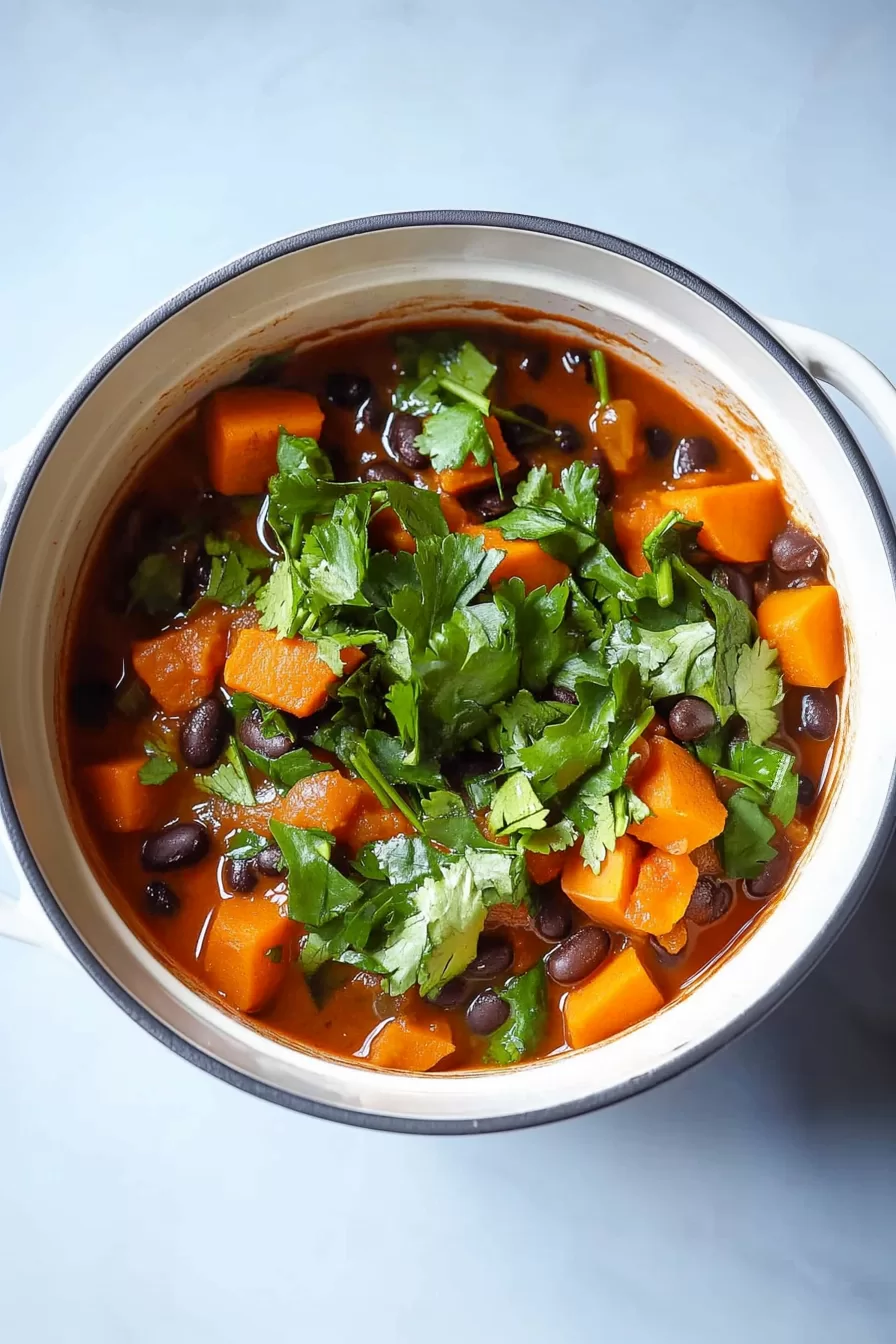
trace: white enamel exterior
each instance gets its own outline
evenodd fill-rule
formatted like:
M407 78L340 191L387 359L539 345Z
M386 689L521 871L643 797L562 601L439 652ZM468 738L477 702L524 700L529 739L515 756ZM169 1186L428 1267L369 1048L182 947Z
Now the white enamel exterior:
M411 226L346 236L273 258L218 285L167 318L113 365L64 426L23 507L0 592L0 746L15 809L27 843L62 912L101 966L139 1004L186 1043L241 1074L307 1102L398 1123L467 1122L473 1128L601 1104L671 1071L717 1038L729 1038L761 1001L769 1006L837 917L882 822L896 754L896 720L889 710L896 653L896 600L887 554L863 488L825 416L761 343L700 294L642 262L567 238L491 224ZM826 817L784 898L772 906L749 939L696 988L645 1024L601 1046L502 1072L412 1076L367 1070L282 1046L218 1009L163 968L118 917L98 886L69 828L53 720L56 669L75 579L111 502L166 428L211 388L241 375L252 356L343 323L363 323L405 304L407 321L450 316L472 301L519 305L593 325L630 343L621 353L657 371L726 426L765 472L774 464L800 517L825 539L849 630L848 719ZM896 429L892 389L875 369L864 384L891 439ZM783 333L798 348L800 328Z

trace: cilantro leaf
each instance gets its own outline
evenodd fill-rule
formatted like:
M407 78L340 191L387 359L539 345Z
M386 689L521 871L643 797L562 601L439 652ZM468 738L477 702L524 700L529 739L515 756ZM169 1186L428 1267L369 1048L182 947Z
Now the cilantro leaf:
M299 828L273 819L270 824L273 837L280 849L288 870L288 911L291 918L306 924L320 925L347 910L361 898L361 891L358 885L338 871L330 861L334 839L324 831Z
M293 436L281 428L279 435L277 450L277 463L279 472L288 475L295 475L303 471L310 471L314 476L332 481L334 473L330 460L317 441L309 437Z
M264 550L247 544L236 537L219 539L208 535L204 542L204 549L211 559L209 578L205 590L205 596L225 606L243 607L262 582L257 572L271 568L271 557Z
M424 831L428 839L459 854L476 849L489 850L507 854L507 849L484 836L468 813L460 795L446 790L432 792L423 802L424 820Z
M776 851L769 843L775 832L774 824L765 816L754 791L748 788L739 788L729 799L727 804L728 816L721 840L722 856L725 873L730 877L754 878L758 876L766 864L775 857Z
M295 636L305 615L303 608L303 592L298 565L287 553L275 566L270 579L257 595L255 604L259 614L259 626L265 630L275 630L280 638L290 638Z
M440 505L438 493L408 484L390 482L378 483L377 489L384 491L390 505L398 516L405 529L418 541L422 538L448 536L449 529Z
M542 785L541 796L548 796L566 788L598 762L609 742L610 726L615 710L613 696L602 688L590 683L579 682L579 705L563 722L546 726L540 740L518 752L521 763L536 783Z
M581 854L582 861L597 874L608 852L615 849L617 836L614 809L609 796L605 795L594 800L593 823L584 833Z
M244 829L238 829L226 841L226 852L229 858L248 860L254 858L266 848L269 842L262 836Z
M568 817L562 817L559 821L540 830L532 832L523 837L522 844L524 849L532 852L544 854L565 850L573 845L577 837L577 830L572 820Z
M331 765L316 759L306 748L297 748L275 758L269 758L243 745L240 749L248 762L268 777L275 785L280 793L286 793L301 780L332 769Z
M761 638L751 646L745 645L739 652L734 679L734 697L736 710L747 723L752 743L760 745L778 729L778 716L774 709L784 698L783 680L775 651Z
M404 376L393 393L393 404L396 409L419 414L435 413L449 398L440 384L447 379L474 395L483 395L497 369L468 339L459 344L457 334L450 332L427 333L423 338L401 335L396 341L396 348Z
M554 702L536 700L528 689L521 689L512 700L496 706L494 710L499 726L494 736L494 744L503 757L505 767L512 770L520 768L519 752L541 738L545 729L550 725L567 719L571 710Z
M232 736L225 751L225 761L209 774L198 774L194 776L195 785L205 792L215 794L231 804L246 806L253 806L256 802L255 795L247 774L240 746L236 738Z
M539 691L547 685L556 669L567 662L575 647L575 641L566 628L564 620L570 594L569 584L562 581L549 590L540 587L528 593L521 579L515 577L499 586L495 595L495 606L513 616L516 638L521 650L521 678L525 686Z
M503 1065L516 1063L536 1048L543 1034L547 1019L547 988L544 964L540 960L526 973L510 978L498 994L510 1007L510 1014L504 1024L491 1035L483 1058L485 1062Z
M545 549L573 567L598 545L597 528L598 499L597 490L599 470L577 461L562 471L560 488L555 488L546 467L533 468L514 496L516 507L493 523L507 539L537 540L546 542Z
M368 606L368 601L361 591L366 575L369 552L367 534L371 499L366 495L350 495L338 501L329 520L313 525L306 538L302 553L302 574L309 592L320 604Z
M140 604L149 615L173 615L181 609L185 574L184 562L169 552L147 554L141 561L130 582L130 597L129 610Z
M426 877L437 876L440 870L436 854L429 841L419 836L398 836L387 840L369 843L361 849L353 864L356 870L366 878L389 882L394 885L413 884Z
M797 805L798 776L795 769L795 758L790 752L777 748L758 746L750 742L735 741L730 744L728 752L728 766L737 776L761 787L768 798L769 810L786 827L793 819Z
M415 440L418 451L429 457L435 470L442 471L461 468L470 456L481 466L491 461L494 449L481 412L464 402L455 406L445 407L424 421L423 431Z
M522 771L510 776L498 790L493 800L489 820L490 829L497 835L510 835L520 831L539 830L546 825L548 812L536 794L527 776Z
M167 750L164 743L156 739L150 739L144 742L144 750L148 758L138 771L138 777L141 783L148 785L162 785L178 771L178 766L176 762Z
M482 590L504 556L500 551L485 551L480 537L452 534L445 537L420 538L413 560L415 579L414 585L398 591L393 598L390 611L397 624L407 631L413 643L420 649L427 645L438 628L450 619L457 609L468 605Z

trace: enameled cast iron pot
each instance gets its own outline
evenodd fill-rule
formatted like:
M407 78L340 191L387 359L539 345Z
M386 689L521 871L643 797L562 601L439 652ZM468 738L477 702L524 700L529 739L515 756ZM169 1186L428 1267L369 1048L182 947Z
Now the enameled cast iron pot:
M896 445L896 391L867 360L831 337L782 323L762 323L692 273L616 237L541 219L473 212L436 212L355 220L289 238L236 261L168 301L131 331L93 368L37 435L7 456L8 489L0 545L0 804L21 882L18 900L0 898L0 929L68 949L129 1015L171 1048L221 1079L297 1110L364 1125L419 1132L485 1131L534 1124L606 1105L681 1071L756 1022L797 983L848 920L882 855L892 825L896 719L892 712L892 678L896 660L896 536L885 504L855 438L818 385L821 378L849 394ZM538 309L554 328L575 321L593 326L628 359L657 373L724 426L761 468L778 472L799 519L825 539L848 630L847 710L826 811L784 897L772 904L747 939L702 982L645 1024L595 1048L502 1071L413 1076L355 1066L275 1043L188 988L160 964L116 915L82 856L67 818L54 721L61 644L77 574L114 500L161 433L211 389L241 376L253 356L344 324L459 317L470 303Z

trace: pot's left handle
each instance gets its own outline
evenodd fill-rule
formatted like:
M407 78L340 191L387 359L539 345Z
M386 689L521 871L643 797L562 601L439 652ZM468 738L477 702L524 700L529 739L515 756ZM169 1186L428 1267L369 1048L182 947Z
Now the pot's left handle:
M0 883L0 937L8 937L58 951L64 951L64 945L40 905L13 851L10 837L3 833L2 846L9 879L4 874ZM6 512L22 474L42 436L43 424L18 443L0 453L0 518ZM12 891L4 890L8 885Z

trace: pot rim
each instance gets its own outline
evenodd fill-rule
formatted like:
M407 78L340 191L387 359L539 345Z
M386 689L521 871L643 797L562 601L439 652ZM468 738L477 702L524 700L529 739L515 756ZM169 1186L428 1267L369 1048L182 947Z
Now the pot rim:
M491 211L442 209L384 214L340 221L282 238L233 260L166 300L125 334L89 370L52 417L16 485L0 523L0 587L21 514L40 471L65 427L107 374L150 333L193 302L235 278L285 255L346 237L401 228L431 226L485 227L542 234L588 245L638 262L697 294L742 328L781 366L817 410L840 445L863 490L887 556L891 580L896 589L896 530L883 494L856 438L819 384L765 326L729 296L690 271L660 255L614 235L549 218ZM559 1121L615 1103L686 1071L760 1022L802 981L852 917L879 867L896 826L896 770L895 766L871 845L830 923L809 942L784 976L733 1023L718 1030L679 1057L612 1088L551 1107L485 1119L447 1120L397 1117L316 1102L258 1080L221 1062L162 1023L103 967L69 921L43 877L20 823L0 752L0 813L17 859L50 922L79 963L128 1016L175 1053L215 1077L257 1097L309 1115L361 1127L403 1133L448 1135L505 1131Z

